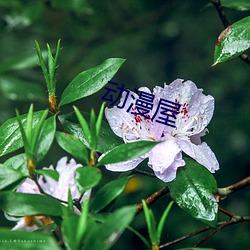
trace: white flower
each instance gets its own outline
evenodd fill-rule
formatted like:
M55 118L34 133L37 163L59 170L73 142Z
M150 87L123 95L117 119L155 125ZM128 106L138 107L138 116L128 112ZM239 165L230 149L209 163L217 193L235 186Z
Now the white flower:
M59 160L55 169L52 165L48 168L43 168L46 169L56 170L59 174L59 178L57 182L55 180L46 176L39 176L38 183L45 193L63 201L68 201L68 190L70 190L73 199L79 199L80 195L79 191L78 191L74 177L76 169L82 165L76 163L74 159L70 160L68 164L67 157L64 157ZM46 225L53 221L48 217L42 216L25 216L19 220L16 226L11 230L20 230L20 229L29 231L33 231L39 228L36 224ZM41 194L35 182L28 178L15 190L18 192L24 193ZM90 194L90 189L86 192L85 192L80 202L84 201L85 199L89 198ZM75 210L77 214L78 211ZM35 220L37 224L34 223Z
M177 79L169 85L165 85L164 88L156 86L152 93L155 97L153 101L153 109L147 114L148 118L127 112L129 110L130 104L135 102L134 99L140 98L135 93L130 92L135 98L133 99L130 94L126 100L126 93L123 93L120 104L116 107L104 110L106 117L112 129L117 136L122 137L125 143L141 140L163 141L153 148L148 154L130 161L113 164L107 164L106 168L112 171L127 171L133 169L146 158L149 158L148 166L153 169L157 177L166 182L172 181L176 176L177 168L186 165L182 157L182 151L204 166L213 173L219 169L219 164L214 154L210 148L205 142L201 142L201 136L205 135L207 126L211 119L214 111L214 98L209 95L207 96L202 93L203 89L197 89L196 85L191 81L185 81L181 79ZM160 119L160 114L156 112L160 99L162 99L180 104L179 114L176 113L175 128L155 121ZM151 92L147 87L143 87L138 90L151 94ZM122 105L126 101L125 105L121 110ZM153 120L150 119L157 113Z

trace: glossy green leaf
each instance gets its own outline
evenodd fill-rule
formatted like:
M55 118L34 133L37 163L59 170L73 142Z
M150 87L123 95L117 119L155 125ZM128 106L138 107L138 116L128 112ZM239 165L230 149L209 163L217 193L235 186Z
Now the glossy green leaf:
M134 218L137 207L135 206L127 206L117 210L108 216L104 223L93 228L90 232L86 240L86 243L83 248L84 250L95 249L100 249L104 250L108 249L115 243L126 228L131 222Z
M108 151L115 147L124 143L123 140L114 134L107 122L103 121L102 124L100 132L99 139L97 145L97 151L101 153L107 152ZM78 123L77 120L74 115L70 114L66 115L59 116L60 123L61 122L66 130L77 138L85 145L89 148L89 145L83 133L81 128ZM85 113L83 113L86 118L89 119L89 114Z
M14 151L22 147L23 143L21 135L19 128L19 125L16 117L8 120L0 126L0 156L2 156L6 154ZM42 115L44 111L37 111L39 112L34 112L33 123L33 127L37 124ZM26 122L27 114L20 116L23 124L27 123Z
M75 101L82 98L86 97L95 93L108 83L112 78L121 66L124 63L125 59L117 58L112 58L106 60L98 66L82 72L75 77L69 84L62 94L61 100L59 106L61 106Z
M203 166L193 160L189 159L185 159L186 163L186 166L178 169L177 175L176 179L168 184L170 191L170 195L178 205L181 208L195 218L209 225L209 226L216 227L217 223L218 205L213 195L215 192L216 194L218 190L216 181L213 175Z
M28 82L12 77L1 76L0 79L0 93L7 98L11 100L28 102L29 101L45 101L46 99L43 88L38 84Z
M98 164L99 166L114 163L126 161L134 159L139 157L145 154L151 150L152 148L158 144L158 142L150 141L135 141L137 142L133 142L125 144L120 145L116 147L110 151L102 158Z
M128 176L126 177L122 177L108 183L98 190L92 201L91 206L91 207L94 212L98 212L104 208L108 205L116 198L122 193L128 181L132 176Z
M55 136L56 126L56 117L54 116L46 120L45 121L42 128L41 134L39 138L37 153L37 160L38 162L42 160L46 155L50 148L53 142Z
M0 164L0 190L1 190L10 185L14 183L19 180L21 181L21 180L25 178L25 175L21 173L21 172L9 167L9 166L4 165Z
M250 10L250 1L248 0L221 0L221 3L223 7L225 7L233 9L240 11L246 11Z
M0 208L7 213L12 216L16 216L35 215L41 214L55 216L62 216L63 214L63 210L67 208L66 207L56 200L48 196L36 194L19 193L11 192L1 192L0 195Z
M27 176L29 175L29 172L26 165L26 157L25 153L17 155L11 157L4 162L4 165L8 166L10 168L17 170Z
M101 170L95 167L80 167L82 168L77 168L75 175L75 178L78 189L81 194L82 194L89 189L95 187L100 181L102 177Z
M61 249L56 242L53 237L47 234L37 233L38 232L17 231L12 231L2 228L0 228L0 233L1 237L0 242L0 249L3 250L9 249L12 250L21 250L19 249L25 250L29 250L33 249L40 250L59 250Z
M250 47L250 16L244 18L228 27L220 34L216 43L214 54L214 62L213 66L219 63L225 62L231 59L236 57L241 54L245 51Z
M88 157L88 153L86 147L82 142L72 135L62 132L56 132L56 139L61 148L63 149L70 154L76 159L83 164L88 165L89 162Z

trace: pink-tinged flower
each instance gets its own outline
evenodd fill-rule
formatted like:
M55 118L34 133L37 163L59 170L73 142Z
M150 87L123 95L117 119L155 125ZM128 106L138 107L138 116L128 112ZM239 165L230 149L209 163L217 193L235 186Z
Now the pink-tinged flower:
M131 92L126 101L126 94L124 91L119 106L123 109L115 107L111 108L106 108L105 113L107 119L112 129L117 136L122 137L125 143L141 140L163 141L153 148L150 152L143 156L130 161L113 164L107 164L106 169L113 171L127 171L133 169L146 158L149 158L148 165L154 171L156 176L165 182L169 182L175 179L178 167L184 166L185 162L182 157L182 151L204 166L212 173L219 169L219 164L214 154L210 148L205 142L201 142L201 136L204 136L207 130L206 128L212 117L214 110L214 98L209 95L204 95L202 89L198 89L192 81L185 81L181 79L177 79L169 85L162 87L156 86L153 91L154 98L152 110L145 117L141 115L131 114L131 111L136 113L137 108L130 109L132 103L139 98L137 94ZM175 128L158 122L165 113L156 112L160 99L162 99L180 104L179 108L179 114L176 113ZM147 87L143 87L138 90L151 94L151 92Z
M48 169L55 170L59 173L59 177L58 181L46 176L39 176L38 183L45 193L63 201L68 201L68 190L70 190L73 199L79 199L80 195L79 191L78 191L74 177L76 169L82 165L76 163L74 159L72 159L67 163L67 157L64 157L59 160L55 169L52 165L48 168L43 169ZM32 231L36 230L39 226L47 225L53 221L48 217L42 216L25 216L20 219L17 224L12 230L21 230ZM28 178L15 190L22 193L41 194L35 182ZM80 202L82 202L90 197L90 190L85 192ZM79 211L75 210L76 214Z

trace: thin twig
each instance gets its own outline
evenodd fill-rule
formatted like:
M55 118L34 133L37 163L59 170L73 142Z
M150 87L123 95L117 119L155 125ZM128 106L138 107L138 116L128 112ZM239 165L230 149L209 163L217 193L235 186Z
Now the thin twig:
M143 171L138 169L134 169L134 172L136 172L142 175L143 175L156 178L155 174Z
M230 194L240 190L250 185L250 176L249 176L245 178L240 181L229 186L224 188L219 188L218 191L219 194L222 198L228 196Z
M212 231L204 237L199 242L194 245L197 246L206 240L208 238L217 232L226 227L230 225L239 223L244 222L250 221L250 217L245 216L245 217L238 216L234 215L234 217L229 221L223 221L218 223L218 227ZM208 226L207 226L191 233L174 240L166 243L159 246L159 248L165 248L183 241L194 236L213 229L212 227ZM206 239L205 238L206 236Z
M211 0L211 2L215 7L222 22L225 29L229 26L230 26L230 23L224 11L220 0ZM250 60L247 54L241 54L239 57L245 62L249 65L250 65Z
M221 207L218 207L219 212L220 211L231 218L235 216L235 215L230 212L227 210Z
M164 187L157 191L147 198L145 200L146 204L149 205L151 204L161 197L168 193L169 193L169 189L166 185L166 187ZM139 205L138 203L137 210L136 214L140 213L143 209L143 205L141 202Z
M196 247L200 245L209 238L216 233L226 227L230 225L237 224L243 222L245 222L250 221L250 217L248 216L236 216L236 215L229 221L225 221L222 223L215 229L210 232L197 242L193 247Z

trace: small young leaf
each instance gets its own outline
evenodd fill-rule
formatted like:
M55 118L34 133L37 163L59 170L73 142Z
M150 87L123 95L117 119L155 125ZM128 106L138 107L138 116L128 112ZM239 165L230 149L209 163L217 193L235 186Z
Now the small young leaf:
M87 165L88 165L89 162L88 157L88 153L86 148L84 144L81 142L75 137L69 134L62 132L56 132L56 139L61 148L63 149L70 154L81 163Z
M217 40L214 52L214 62L213 66L219 63L225 62L241 54L245 51L250 47L250 16L246 17L228 27L221 33Z
M53 142L55 136L56 128L56 118L57 117L53 116L44 121L44 122L39 138L38 146L36 154L37 154L37 161L39 162L45 157L51 146Z
M88 235L86 240L86 244L84 245L83 250L95 249L99 249L106 250L111 248L111 247L117 240L125 229L131 222L134 217L137 207L135 206L127 206L116 210L116 211L109 215L107 219L105 220L103 224L93 227L91 227L92 229Z
M122 193L128 181L132 176L128 176L126 177L120 178L110 182L105 185L100 189L97 192L92 201L91 206L92 210L97 213L98 212L100 211L108 205L116 198Z
M165 223L165 221L173 204L175 202L171 201L168 205L163 214L158 225L157 232L157 244L160 244L160 241L162 233L163 227Z
M124 144L123 140L114 134L107 122L103 121L102 120L102 124L101 128L98 142L96 151L102 153L106 152L119 145L120 145ZM81 141L86 147L90 148L89 144L83 133L81 128L77 122L77 119L72 114L74 113L66 115L59 116L60 121L68 132L73 135ZM88 113L84 113L84 115L87 119L90 117Z
M91 109L90 118L90 127L91 143L91 148L94 152L96 149L96 145L97 141L96 134L96 116L94 110L95 109Z
M89 189L95 187L100 181L102 177L100 169L93 167L80 167L82 168L77 168L75 175L75 178L78 189L81 194L82 194Z
M213 195L213 194L218 192L217 184L215 179L213 175L203 166L193 160L189 159L185 159L186 163L185 167L179 168L176 179L168 184L170 190L170 194L173 199L178 205L181 208L188 213L193 217L212 227L216 227L217 223L218 205Z
M104 86L109 82L121 66L124 63L125 59L117 58L112 58L108 59L98 66L82 72L76 76L63 92L59 106L62 106L93 94L100 90Z
M83 134L87 141L89 146L91 146L91 135L89 127L87 122L81 113L78 109L77 107L73 106L74 109L78 120L81 126Z
M152 148L158 144L158 142L150 141L135 141L137 142L133 142L125 144L119 145L103 156L98 164L98 166L114 163L126 161L134 159L143 155L150 151Z
M148 229L148 231L150 238L151 244L157 244L156 227L156 223L154 215L151 209L149 209L145 201L143 200L142 199L143 208L146 221Z
M96 123L96 135L98 141L99 137L101 129L102 124L103 116L105 105L105 103L103 103L100 109L100 110Z

